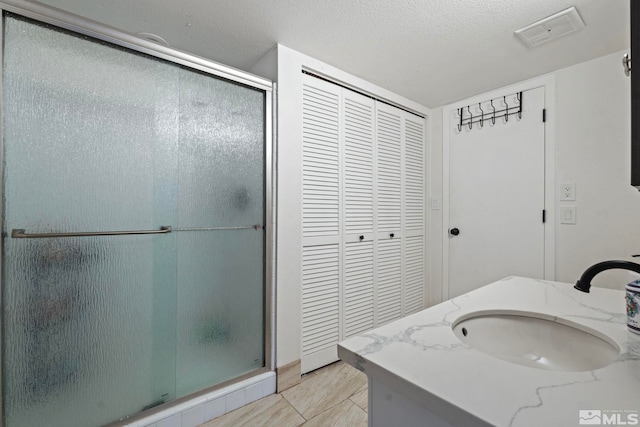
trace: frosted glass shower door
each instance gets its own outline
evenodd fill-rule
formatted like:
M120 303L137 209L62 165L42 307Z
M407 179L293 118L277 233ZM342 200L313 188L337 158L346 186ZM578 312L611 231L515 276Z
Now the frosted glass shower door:
M87 427L104 425L259 370L265 367L265 204L266 92L7 13L4 18L3 109L3 163L2 380L3 426Z
M264 246L265 128L265 96L264 92L196 73L184 72L180 81L180 129L178 215L178 330L176 367L178 395L185 395L255 370L264 366Z
M103 425L175 398L176 294L176 233L150 235L37 238L16 238L11 235L13 229L24 229L26 234L43 233L154 230L176 223L177 150L179 110L177 83L181 68L141 55L8 15L5 20L3 94L4 182L4 237L2 361L4 426L86 427Z

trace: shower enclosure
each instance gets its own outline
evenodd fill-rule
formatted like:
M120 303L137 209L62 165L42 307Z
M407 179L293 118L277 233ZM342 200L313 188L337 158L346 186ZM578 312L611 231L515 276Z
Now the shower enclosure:
M269 217L271 88L267 82L203 60L97 27L75 27L58 14L42 16L3 4L2 129L3 164L2 353L2 426L101 426L233 380L269 370L268 279Z

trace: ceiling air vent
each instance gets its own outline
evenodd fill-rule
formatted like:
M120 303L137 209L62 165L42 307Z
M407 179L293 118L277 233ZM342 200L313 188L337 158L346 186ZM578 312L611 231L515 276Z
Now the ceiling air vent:
M586 26L574 6L543 19L514 32L528 47L535 47L550 41L554 40L583 28Z

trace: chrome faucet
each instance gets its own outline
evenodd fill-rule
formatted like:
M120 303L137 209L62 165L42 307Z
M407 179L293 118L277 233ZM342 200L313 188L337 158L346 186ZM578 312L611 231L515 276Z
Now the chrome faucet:
M609 261L606 261L595 264L587 269L576 283L574 288L583 292L588 293L591 286L592 279L598 274L603 271L613 269L623 269L633 271L640 274L640 264L621 260L613 260Z

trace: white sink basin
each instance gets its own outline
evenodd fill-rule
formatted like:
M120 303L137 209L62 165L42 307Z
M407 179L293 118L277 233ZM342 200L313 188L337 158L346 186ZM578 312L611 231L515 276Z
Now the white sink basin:
M472 313L459 319L452 327L454 333L462 342L479 351L502 360L534 368L558 371L590 371L607 366L619 357L620 349L613 341L597 332L565 320L538 313L516 312L493 312Z

